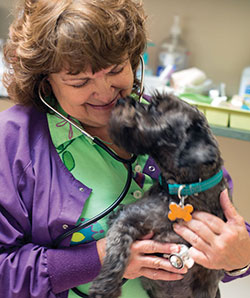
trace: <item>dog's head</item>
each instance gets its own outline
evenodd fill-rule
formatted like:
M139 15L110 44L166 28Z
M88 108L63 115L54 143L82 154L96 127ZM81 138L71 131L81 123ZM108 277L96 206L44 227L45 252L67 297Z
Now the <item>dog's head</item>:
M153 96L150 104L142 104L129 97L124 99L120 99L112 114L110 122L110 135L114 142L125 149L129 152L137 154L148 154L154 158L164 170L172 164L172 168L187 168L203 164L210 164L220 160L220 155L216 141L212 134L205 117L196 107L192 106L176 97L172 95L161 95L158 93Z

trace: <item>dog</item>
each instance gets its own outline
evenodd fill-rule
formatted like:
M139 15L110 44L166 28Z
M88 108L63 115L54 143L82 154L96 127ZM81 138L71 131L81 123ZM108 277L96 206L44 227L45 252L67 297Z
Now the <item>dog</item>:
M223 163L216 139L213 135L204 114L195 107L173 95L155 93L149 104L143 104L130 97L120 99L113 111L110 122L110 135L116 145L123 147L126 151L137 155L147 154L154 158L161 171L161 177L141 199L134 203L124 206L113 214L110 219L110 227L107 233L107 239L106 254L101 271L93 282L89 292L91 298L118 298L121 294L122 282L123 275L130 256L130 246L135 240L140 239L153 230L153 239L160 242L165 242L183 244L190 246L187 242L173 231L173 223L177 220L190 220L173 213L179 208L181 212L188 206L192 209L186 212L189 218L192 210L209 212L225 220L219 201L221 191L228 187L227 183L222 176L222 170ZM141 276L142 284L150 298L220 298L220 293L218 284L224 275L223 270L213 270L207 269L195 263L181 281L169 281L151 280ZM195 193L183 196L179 188L177 194L170 194L170 187L175 184L182 185L199 185L203 181L207 181L212 177L217 177L219 172L221 177L211 189L199 190Z

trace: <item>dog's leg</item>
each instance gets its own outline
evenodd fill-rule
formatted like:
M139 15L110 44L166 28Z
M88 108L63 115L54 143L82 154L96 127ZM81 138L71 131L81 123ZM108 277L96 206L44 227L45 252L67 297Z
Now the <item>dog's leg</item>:
M107 241L106 254L102 268L98 276L93 282L89 292L90 298L118 298L121 294L122 279L129 259L130 253L130 249L131 245L136 239L140 238L141 234L139 227L138 221L137 220L139 215L131 210L134 208L130 208L130 212L124 214L115 220L107 235ZM142 219L140 219L141 223L143 223Z
M195 293L194 294L194 298L219 298L221 297L219 288L216 287L216 288L212 288L206 287L208 288L201 288ZM217 288L217 290L215 289Z

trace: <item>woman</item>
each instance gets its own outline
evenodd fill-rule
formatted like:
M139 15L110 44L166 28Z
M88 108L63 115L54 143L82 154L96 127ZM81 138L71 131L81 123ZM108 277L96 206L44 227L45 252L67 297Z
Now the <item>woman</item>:
M41 97L65 116L84 128L86 132L101 139L105 144L123 158L130 158L129 154L112 143L107 132L109 116L118 98L138 92L138 82L135 77L140 55L145 48L146 40L144 23L145 17L141 5L131 0L29 0L21 1L14 21L10 28L10 36L5 48L5 58L11 67L4 79L11 99L19 104L0 115L0 153L2 160L0 167L0 204L1 208L0 219L2 230L0 237L0 297L8 298L47 297L79 297L70 289L76 287L87 295L89 283L98 274L105 251L106 217L83 230L76 232L55 247L55 240L63 233L94 216L109 206L120 193L126 180L127 170L123 164L111 158L109 154L42 104ZM223 222L207 214L197 213L189 224L176 227L176 231L193 245L191 253L195 261L205 266L229 271L244 267L250 263L250 239L244 222L231 205L227 195L222 193L222 203L228 222ZM124 277L130 280L123 287L123 297L148 297L137 278L142 275L150 278L166 280L179 280L188 269L175 270L166 259L147 254L178 252L178 245L157 243L151 240L151 234L133 244L131 248L131 259ZM123 205L140 198L158 176L158 170L152 159L146 156L139 156L133 164L134 177Z

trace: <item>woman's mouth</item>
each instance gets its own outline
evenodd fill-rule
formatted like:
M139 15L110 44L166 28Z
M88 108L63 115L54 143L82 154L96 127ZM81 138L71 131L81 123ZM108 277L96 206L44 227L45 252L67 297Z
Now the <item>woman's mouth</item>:
M99 105L87 103L87 105L91 106L91 108L98 110L108 110L113 108L117 101L119 97L119 93L113 100L106 104L103 104Z

